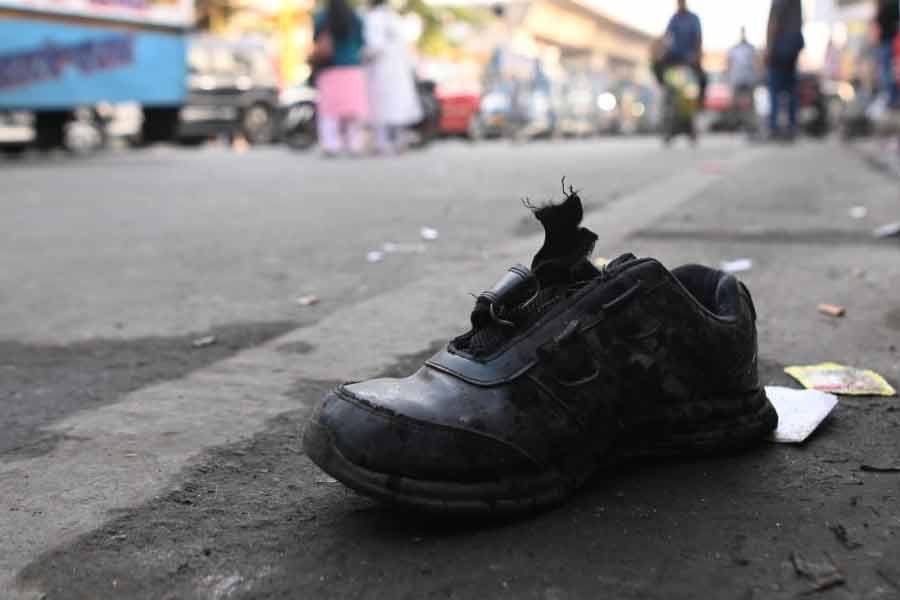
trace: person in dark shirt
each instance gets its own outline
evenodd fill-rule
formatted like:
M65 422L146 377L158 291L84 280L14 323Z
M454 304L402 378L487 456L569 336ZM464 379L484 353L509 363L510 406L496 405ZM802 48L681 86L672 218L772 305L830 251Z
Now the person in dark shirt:
M880 78L883 91L887 94L889 107L897 109L900 102L896 75L894 55L895 41L900 25L900 0L878 0L878 6L876 21L879 31L879 44L877 50L880 69Z
M687 9L687 0L678 0L676 13L671 17L667 27L666 34L668 49L665 60L666 64L683 64L692 67L696 73L700 86L700 102L702 107L705 94L707 79L706 75L702 68L702 30L701 23L697 15Z
M669 54L671 60L678 63L691 64L699 62L702 49L702 29L700 21L697 15L687 9L686 0L678 0L678 8L676 12L671 18L667 27L667 33L671 39Z
M798 100L797 79L797 64L800 53L805 45L802 30L803 21L801 0L772 0L768 24L766 58L770 99L770 136L776 138L793 139L796 133ZM782 96L787 96L788 127L786 131L782 130L779 123L779 117L781 113Z

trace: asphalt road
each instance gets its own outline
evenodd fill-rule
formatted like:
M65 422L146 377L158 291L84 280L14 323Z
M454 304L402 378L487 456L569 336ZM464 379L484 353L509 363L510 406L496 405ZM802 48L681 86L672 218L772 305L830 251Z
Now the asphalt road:
M803 447L770 446L740 456L631 465L605 475L566 507L524 521L470 524L435 521L395 512L353 495L318 472L302 454L296 435L310 406L337 380L410 371L440 341L465 328L471 293L489 285L508 264L527 261L540 242L539 229L519 201L556 199L562 175L583 192L602 255L632 250L672 265L751 257L755 268L744 275L758 304L763 378L785 384L784 365L834 360L878 369L896 385L900 379L899 245L870 239L873 226L900 218L896 180L873 170L851 149L829 144L750 148L738 140L713 137L696 149L663 150L655 139L524 144L447 142L414 154L388 159L331 161L274 148L239 154L220 147L191 151L163 147L78 160L55 158L0 163L0 525L0 592L35 598L501 597L520 598L782 598L811 589L790 563L792 553L838 564L845 582L815 593L828 598L891 598L900 595L900 475L860 472L863 462L900 462L898 399L848 399L816 437ZM823 301L848 306L848 318L831 321L814 310ZM869 209L866 219L849 219L847 209L860 203ZM387 245L394 250L372 264L365 256ZM421 239L423 225L438 230L438 240ZM297 303L306 294L320 298L312 307ZM193 341L213 335L213 344L194 348Z

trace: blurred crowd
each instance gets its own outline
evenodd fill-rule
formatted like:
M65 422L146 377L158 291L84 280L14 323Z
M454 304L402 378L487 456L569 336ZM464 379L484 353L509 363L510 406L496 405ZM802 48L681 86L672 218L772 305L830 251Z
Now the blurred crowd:
M678 0L677 9L670 21L665 34L654 44L652 54L653 71L660 85L666 87L665 71L673 65L683 65L690 69L696 79L700 107L721 108L723 95L731 110L733 122L755 135L761 131L757 119L761 111L767 114L767 136L774 140L793 140L798 133L800 109L806 109L813 133L820 135L826 132L831 121L852 115L841 103L858 97L874 109L865 111L868 116L892 115L898 108L898 28L900 24L900 3L895 0L875 0L869 56L862 55L859 62L864 63L869 59L876 64L875 75L866 87L858 76L851 83L834 80L839 69L835 43L829 39L822 73L798 74L799 58L805 47L803 5L801 0L772 0L766 30L765 46L759 51L748 41L745 28L741 29L739 41L728 51L725 72L716 77L717 97L709 101L706 91L710 78L703 68L702 26L700 18L688 9L686 0ZM755 97L764 84L768 97L762 111ZM829 92L837 104L837 111L827 103Z
M367 11L361 18L345 0L328 0L326 7L314 16L314 47L309 60L313 68L312 77L318 90L317 123L319 143L325 156L336 156L345 151L357 155L364 153L364 123L368 120L371 126L375 151L381 153L400 151L407 146L406 130L423 118L423 111L416 91L413 73L414 66L408 51L409 41L405 34L402 21L385 0L371 0Z
M208 34L192 34L188 54L188 92L185 105L179 108L176 140L188 145L224 138L239 147L283 141L297 150L318 147L325 157L395 154L419 147L440 136L464 136L473 140L488 138L531 139L604 135L661 134L666 142L683 133L695 140L702 131L743 131L756 140L792 141L798 135L824 136L836 127L847 137L873 133L881 123L897 119L900 97L898 90L900 0L870 0L874 15L865 41L848 61L845 50L832 38L816 70L802 69L801 53L807 48L802 0L771 0L762 46L754 47L743 28L735 33L735 43L716 65L704 45L704 14L693 11L687 0L672 0L672 13L665 30L647 40L643 62L623 69L589 60L548 61L545 54L523 52L499 5L493 10L494 44L476 70L458 61L417 55L409 20L384 0L369 0L365 7L357 7L348 0L325 0L312 15L312 42L302 56L311 75L285 86L265 40L230 41ZM153 128L141 127L140 107L98 105L77 110L75 121L65 127L69 147L97 147L114 137L135 145L153 140ZM21 130L27 126L27 115L0 115ZM469 41L480 35L473 28Z

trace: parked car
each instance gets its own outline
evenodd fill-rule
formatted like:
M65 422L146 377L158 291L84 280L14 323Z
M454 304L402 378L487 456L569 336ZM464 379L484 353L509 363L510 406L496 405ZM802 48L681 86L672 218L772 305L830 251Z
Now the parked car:
M177 130L178 139L187 144L199 143L211 136L222 134L241 134L252 144L272 143L276 132L276 111L278 104L278 85L274 65L265 49L260 45L249 43L236 43L209 36L195 36L190 43L188 59L188 93L184 106L180 109Z
M493 138L506 136L514 126L514 111L512 90L510 83L503 82L486 86L485 91L480 100L478 112L470 122L468 134L472 139Z
M477 75L471 65L442 60L430 59L420 64L419 73L421 79L435 81L434 95L440 105L440 115L439 134L445 136L468 136L474 119L478 113L481 101L481 89Z
M35 138L34 117L29 111L12 111L6 112L0 111L0 154L7 156L18 156L24 153Z
M707 85L703 108L706 112L705 118L711 131L736 131L740 125L734 109L734 99L731 85L725 73L720 71L709 71L707 75Z
M558 109L554 94L554 87L551 82L545 79L521 82L515 95L515 119L512 131L513 138L518 141L524 141L549 138L555 133L556 129Z
M616 86L616 97L618 105L617 117L619 122L618 131L624 134L653 133L658 130L661 117L661 101L659 92L653 87L622 79Z
M436 96L441 108L440 133L445 136L468 136L474 119L478 112L481 100L480 92L476 89L464 90L447 90L439 85L436 92Z
M602 134L618 134L622 132L623 124L623 106L617 84L604 74L600 73L595 73L589 76L595 95L595 99L597 110L596 114L597 126L597 131Z
M470 137L509 137L520 141L552 136L558 124L557 86L548 76L541 61L534 57L514 52L504 47L497 47L483 75L482 87L483 91L477 116L471 121Z
M603 81L584 75L576 75L563 83L560 88L558 115L556 128L558 134L567 137L590 137L601 131L608 131L615 127L615 119L612 115L618 104L612 92L606 89Z

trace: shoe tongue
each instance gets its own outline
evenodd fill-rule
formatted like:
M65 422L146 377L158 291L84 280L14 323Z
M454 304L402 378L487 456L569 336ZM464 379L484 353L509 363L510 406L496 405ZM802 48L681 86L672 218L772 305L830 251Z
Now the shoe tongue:
M571 186L563 203L544 206L534 210L535 217L541 222L545 231L545 239L543 245L532 261L532 269L542 286L546 286L573 281L589 276L590 270L596 273L589 261L589 257L597 240L596 234L586 228L580 226L583 216L583 208L581 199Z
M539 283L537 294L532 301L513 307L501 306L510 312L501 313L500 318L510 319L522 327L534 322L559 299L566 297L565 290L571 284L588 281L602 275L589 259L597 238L596 234L580 226L583 215L583 207L580 199L571 187L563 203L533 209L534 213L545 229L545 242L532 261L532 271ZM457 351L478 356L488 355L516 334L519 328L497 323L491 306L480 297L472 314L472 331L452 341L451 346ZM636 259L631 253L620 256L606 265L603 273L613 273L625 267Z

